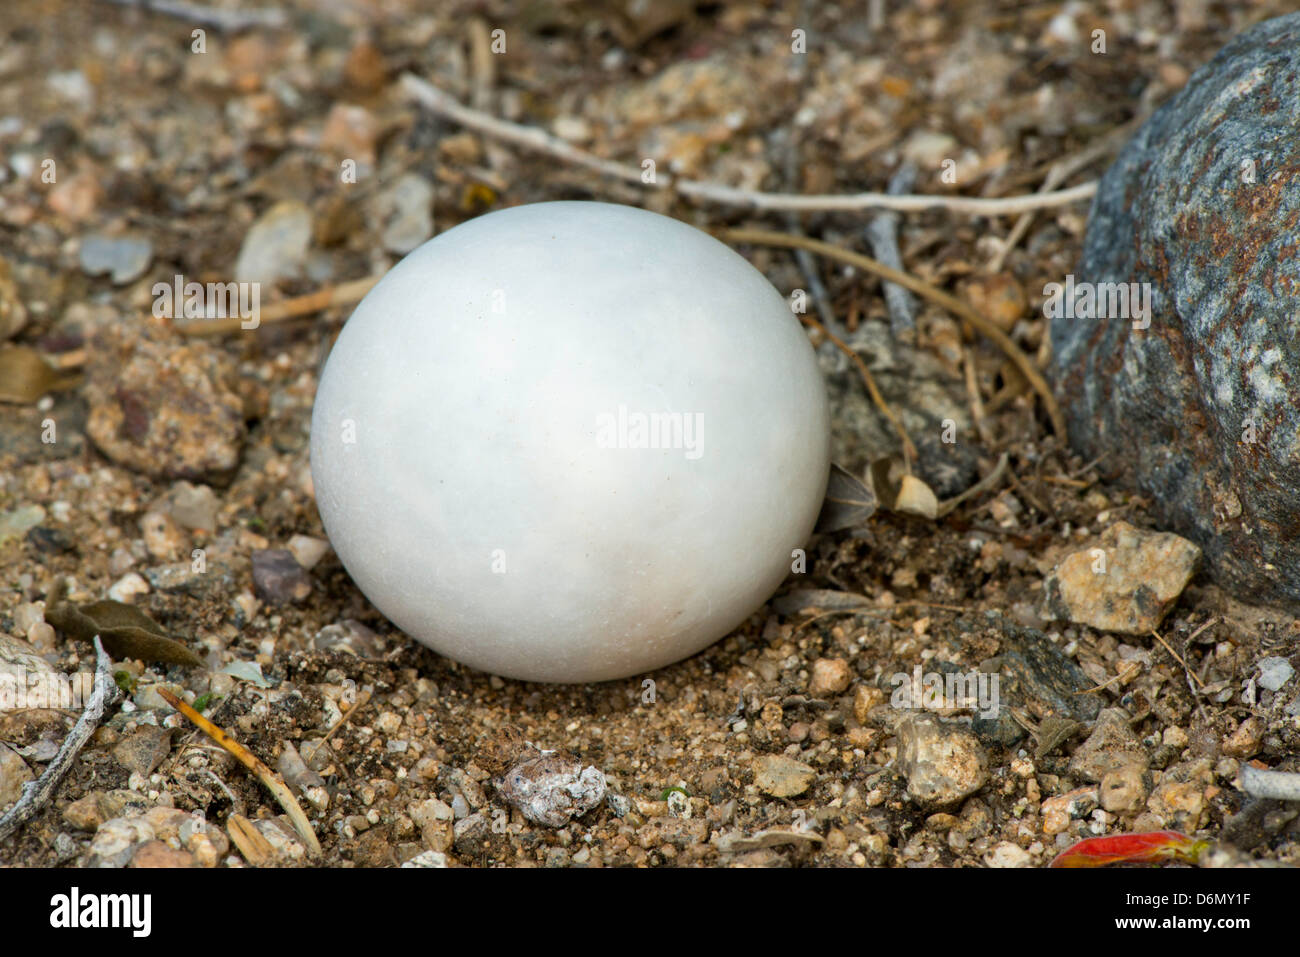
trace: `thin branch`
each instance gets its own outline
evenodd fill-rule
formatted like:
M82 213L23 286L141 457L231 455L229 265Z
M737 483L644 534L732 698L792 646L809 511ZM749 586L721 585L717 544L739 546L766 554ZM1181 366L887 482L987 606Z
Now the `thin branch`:
M1204 689L1204 682L1192 672L1187 663L1157 631L1153 630L1151 633L1156 639L1182 667L1190 678L1195 678L1198 684Z
M997 344L1031 384L1042 400L1056 434L1063 437L1067 434L1064 419L1050 388L1032 361L1000 328L964 302L907 273L892 269L868 257L822 241L767 230L743 229L722 229L715 235L732 242L744 242L784 247L803 247L820 254L848 263L913 291L966 320L978 331Z
M540 129L506 121L466 106L420 77L406 72L400 82L407 95L433 113L488 136L543 153L629 183L672 189L688 199L759 210L811 212L853 211L868 209L889 209L905 213L937 209L980 216L1014 215L1037 209L1052 208L1091 198L1096 193L1096 181L1051 193L998 198L927 195L894 195L871 192L848 195L810 195L765 193L657 174L653 183L644 183L642 168L602 159Z
M1300 801L1300 773L1259 769L1248 763L1243 763L1240 770L1240 780L1242 788L1253 797L1290 801Z
M865 227L864 234L875 258L891 268L902 270L903 266L898 241L900 218L898 213L885 210L874 215ZM882 293L889 312L891 331L895 339L901 340L908 336L915 336L915 304L908 290L886 280L882 285ZM916 166L908 161L888 181L887 192L892 195L904 195L913 187L916 177Z
M5 840L24 823L35 815L50 799L82 748L96 730L106 709L117 699L119 691L112 675L112 660L104 650L97 634L93 640L96 653L96 666L93 690L85 709L54 758L38 780L25 784L20 799L0 820L0 841Z
M288 21L285 11L276 8L241 10L189 4L172 0L106 0L118 6L138 8L188 21L192 23L228 32L237 32L251 27L272 28L284 26Z

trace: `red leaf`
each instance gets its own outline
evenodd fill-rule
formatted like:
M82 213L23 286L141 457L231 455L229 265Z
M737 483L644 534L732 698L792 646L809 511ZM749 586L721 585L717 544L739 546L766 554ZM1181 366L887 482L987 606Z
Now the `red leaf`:
M1065 850L1053 860L1050 868L1099 867L1117 863L1154 864L1167 860L1174 860L1194 864L1201 852L1209 846L1208 842L1195 839L1176 831L1166 830L1085 839Z

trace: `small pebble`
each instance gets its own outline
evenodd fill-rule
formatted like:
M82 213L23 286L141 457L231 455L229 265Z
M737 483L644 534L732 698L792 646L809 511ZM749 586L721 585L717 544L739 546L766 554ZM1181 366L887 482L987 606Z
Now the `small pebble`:
M252 571L254 586L257 597L272 604L299 603L306 600L312 592L312 579L288 549L262 549L252 553Z
M297 276L305 263L312 236L312 214L304 204L293 201L282 201L273 206L255 222L246 235L234 267L235 281L251 281L272 284L281 279Z
M379 195L377 203L385 222L382 234L382 240L385 250L398 255L405 255L430 238L433 232L432 206L434 201L434 190L432 185L422 177L413 173L407 173L401 177L390 187Z
M1260 671L1259 686L1271 691L1278 691L1294 676L1295 670L1286 658L1273 656L1261 659L1257 664Z
M132 604L138 596L150 593L150 587L147 581L138 573L130 572L111 585L108 590L109 599L123 603Z
M797 796L808 790L816 776L816 770L808 765L783 756L763 755L753 759L754 785L762 792L778 798L785 798Z
M330 546L327 540L299 534L291 537L288 543L288 549L301 567L310 571L330 550Z
M815 698L824 698L839 694L847 689L852 679L852 673L847 663L843 659L821 658L813 663L808 693Z
M907 794L924 807L941 807L955 804L980 789L986 780L988 759L976 736L967 728L946 723L929 714L908 714L898 725L898 767L908 778Z
M152 259L153 251L152 244L148 238L135 236L109 237L98 234L89 234L80 241L79 262L84 272L92 276L108 274L115 285L125 285L140 277L148 267Z

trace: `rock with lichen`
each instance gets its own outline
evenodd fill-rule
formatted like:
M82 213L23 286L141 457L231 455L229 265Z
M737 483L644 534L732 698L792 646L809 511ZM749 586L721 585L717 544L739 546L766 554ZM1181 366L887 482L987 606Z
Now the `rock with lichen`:
M1300 523L1300 333L1295 305L1300 294L1300 30L1300 13L1260 23L1231 41L1138 131L1100 182L1075 283L1079 294L1053 311L1051 328L1055 376L1074 447L1087 459L1107 454L1106 468L1122 470L1153 502L1165 525L1201 545L1211 572L1241 596L1300 607L1300 549L1294 546ZM1126 317L1124 292L1149 293L1149 319ZM1090 289L1096 294L1091 308L1082 297Z

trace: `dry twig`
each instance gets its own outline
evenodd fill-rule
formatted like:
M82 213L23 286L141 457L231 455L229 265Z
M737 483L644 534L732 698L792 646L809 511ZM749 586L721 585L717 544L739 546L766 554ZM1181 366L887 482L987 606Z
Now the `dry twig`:
M1254 797L1290 801L1300 801L1300 773L1286 772L1257 768L1247 762L1241 766L1240 779L1242 788Z
M96 665L93 691L81 716L44 772L36 781L25 784L20 799L0 819L0 841L4 840L38 812L50 799L82 748L96 730L106 709L117 699L119 691L112 675L112 660L104 650L99 638L95 636L93 642L96 652Z
M809 195L765 193L657 174L653 183L644 183L642 168L602 159L538 128L505 121L459 103L450 95L411 73L405 73L400 82L407 95L431 112L495 139L532 149L629 183L672 189L687 199L752 209L820 212L883 209L911 212L939 209L982 216L1013 215L1036 209L1051 208L1091 198L1096 192L1097 182L1093 181L1054 193L998 198L929 195L894 195L871 192L848 195Z

